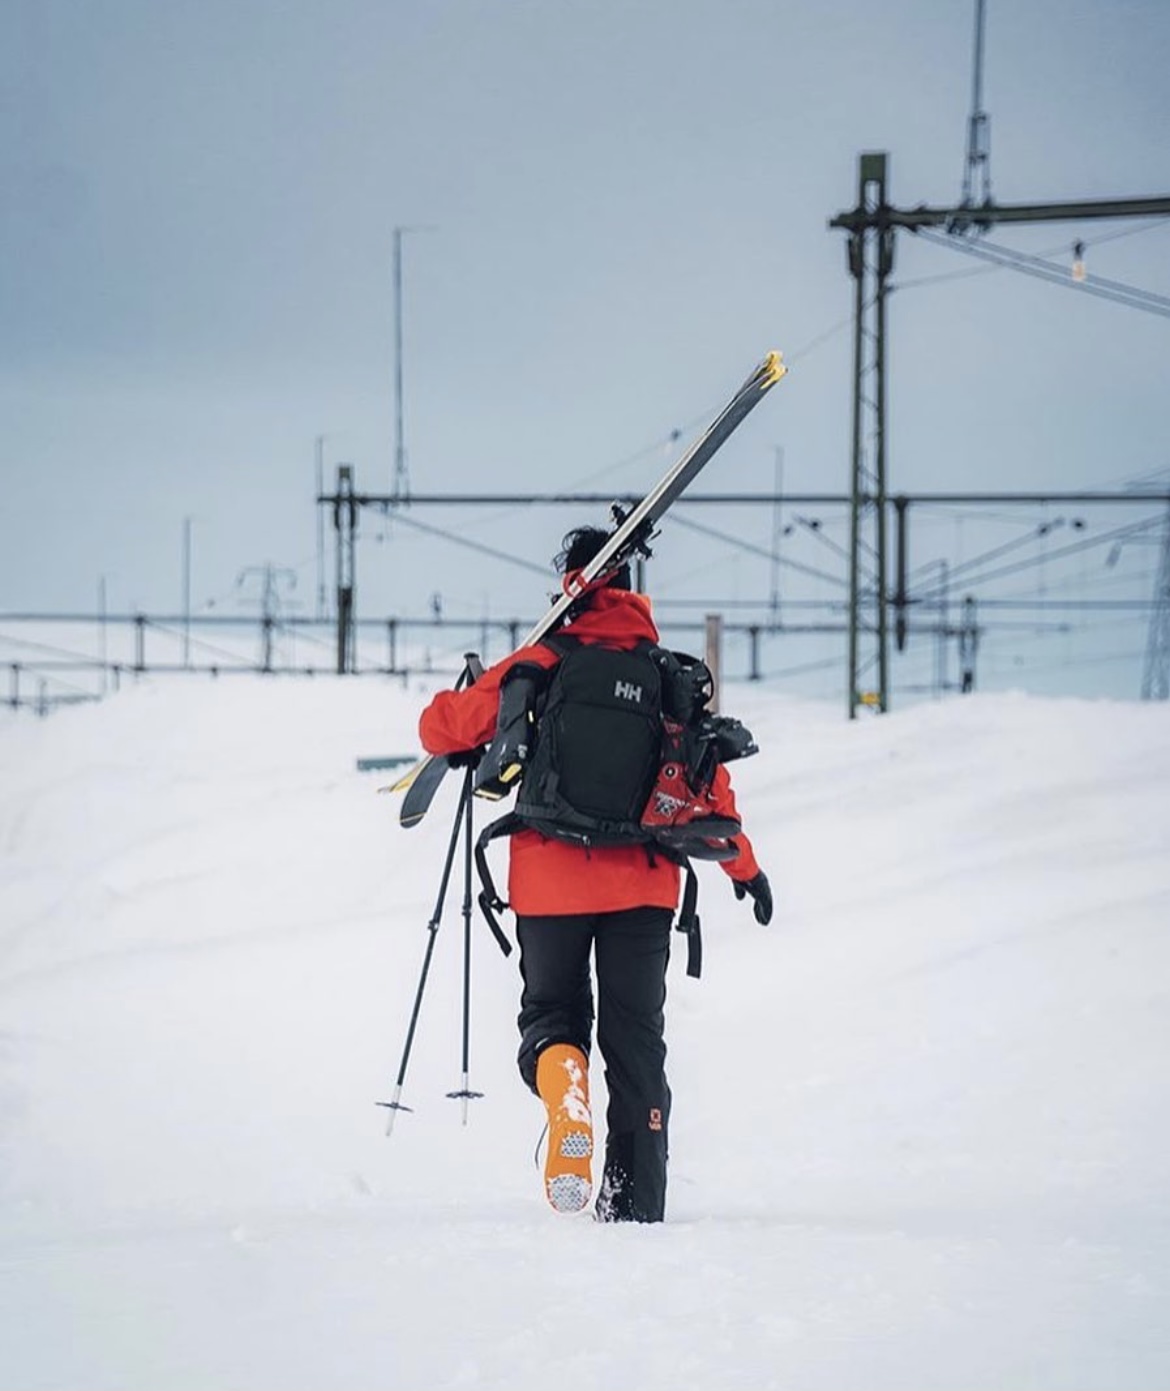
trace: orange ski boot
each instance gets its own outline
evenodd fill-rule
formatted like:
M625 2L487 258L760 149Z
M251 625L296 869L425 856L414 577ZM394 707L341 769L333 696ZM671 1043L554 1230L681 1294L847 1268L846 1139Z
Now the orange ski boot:
M588 1085L588 1060L580 1048L566 1044L552 1044L540 1053L537 1063L537 1089L548 1111L548 1146L545 1165L545 1188L550 1205L559 1213L579 1212L588 1204L591 1194L591 1163L593 1144Z

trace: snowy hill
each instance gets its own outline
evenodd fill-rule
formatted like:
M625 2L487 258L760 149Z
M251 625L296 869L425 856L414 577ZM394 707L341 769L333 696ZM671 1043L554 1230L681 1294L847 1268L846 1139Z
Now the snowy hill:
M734 770L750 833L778 892L777 918L760 929L714 867L703 866L704 980L688 981L676 951L667 1016L674 1109L669 1220L662 1228L609 1228L547 1210L532 1159L541 1117L513 1071L517 973L475 921L471 1104L467 1125L446 1093L459 1085L462 935L457 884L444 918L403 1099L415 1108L387 1140L381 1101L393 1090L455 799L449 786L422 828L403 833L357 756L411 752L422 692L368 683L247 681L150 685L43 721L0 719L0 1388L581 1388L1164 1388L1170 1381L1170 1021L1170 707L978 696L849 725L841 712L739 687L724 702L754 728L764 753Z

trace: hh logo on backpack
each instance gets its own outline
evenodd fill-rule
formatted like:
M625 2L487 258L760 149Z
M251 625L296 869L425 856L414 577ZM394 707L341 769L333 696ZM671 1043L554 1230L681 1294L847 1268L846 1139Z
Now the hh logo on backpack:
M619 680L615 684L614 693L615 697L629 701L641 703L642 699L642 687L627 681Z

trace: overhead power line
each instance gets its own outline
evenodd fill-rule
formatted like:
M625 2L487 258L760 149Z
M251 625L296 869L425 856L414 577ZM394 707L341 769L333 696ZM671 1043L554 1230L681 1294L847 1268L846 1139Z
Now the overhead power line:
M726 543L744 551L775 561L782 565L821 580L844 588L848 583L843 577L826 572L784 556L778 556L772 551L727 533L672 513L672 523L692 531Z
M435 536L452 543L541 575L547 580L550 573L549 567L542 566L511 553L488 546L464 536L423 523L399 510L395 515L397 521L421 532Z
M1050 563L1118 539L1129 539L1149 531L1160 524L1160 518L1152 518L1088 537L1063 547L980 574L964 579L965 586L985 584L992 580ZM936 586L924 595L914 596L919 602L926 603L938 598L947 591L942 587Z
M985 241L976 242L953 237L921 227L916 233L931 243L1074 290L1165 317L1170 317L1170 297L1134 286L1097 276L1087 276L1081 280L1074 277L1069 268L1043 258Z

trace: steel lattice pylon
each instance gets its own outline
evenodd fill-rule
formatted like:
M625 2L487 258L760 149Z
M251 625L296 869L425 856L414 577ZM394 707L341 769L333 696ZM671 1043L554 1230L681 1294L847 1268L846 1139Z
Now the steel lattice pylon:
M887 155L869 152L860 157L857 221L848 241L849 270L855 281L854 391L852 455L850 596L849 603L849 716L855 717L859 706L888 710L888 626L885 409L885 321L888 280L893 268L894 232L885 221Z
M848 268L855 281L854 391L852 462L848 701L850 718L862 706L884 711L889 708L889 608L897 609L899 646L905 639L904 553L900 551L899 586L891 606L887 562L887 506L892 500L899 513L899 533L904 543L908 498L887 496L886 385L886 303L897 229L946 228L953 232L983 231L995 225L1170 215L1170 196L1006 205L987 202L978 206L895 208L887 202L887 154L871 151L860 156L858 201L855 207L830 219L829 226L848 231ZM1151 630L1148 676L1152 698L1170 698L1170 572L1160 578L1160 626Z

